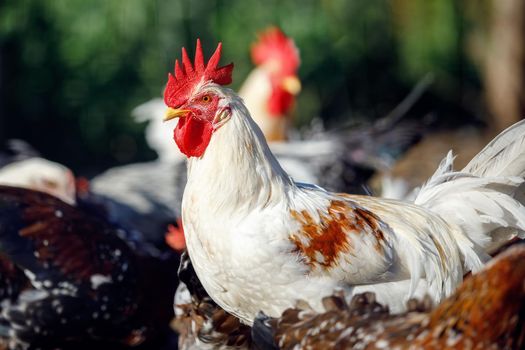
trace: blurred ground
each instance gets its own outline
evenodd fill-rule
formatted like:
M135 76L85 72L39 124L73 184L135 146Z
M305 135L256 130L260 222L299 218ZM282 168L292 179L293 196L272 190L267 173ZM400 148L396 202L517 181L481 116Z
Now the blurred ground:
M397 161L389 175L395 178L400 178L406 181L408 188L413 188L421 186L424 182L430 178L441 161L451 149L456 157L454 163L455 169L461 169L491 140L492 136L483 131L478 130L472 127L468 127L454 131L443 131L429 134L417 145L411 149ZM384 174L377 174L371 181L373 187L379 190L381 186L380 179Z

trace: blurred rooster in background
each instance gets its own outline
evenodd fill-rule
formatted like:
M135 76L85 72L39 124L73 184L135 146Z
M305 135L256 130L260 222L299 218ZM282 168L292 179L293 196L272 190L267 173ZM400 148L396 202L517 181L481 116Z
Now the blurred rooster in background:
M325 132L322 127L311 127L305 132L308 136L298 139L291 136L293 130L293 108L296 102L295 98L301 88L301 84L297 76L300 60L299 52L293 40L285 35L279 28L271 27L260 34L258 42L252 46L251 57L256 67L247 78L238 92L253 119L260 128L269 144L271 149L285 170L295 181L316 183L333 190L364 193L363 187L375 171L385 169L410 146L419 140L424 127L418 123L405 121L401 122L399 116L388 116L379 120L372 124L334 132Z
M313 185L296 183L285 172L271 152L262 134L238 95L223 86L231 83L232 64L219 68L221 44L207 63L204 62L200 41L196 43L195 64L191 63L184 48L182 66L176 61L175 74L170 76L165 90L166 120L180 118L174 130L175 143L188 158L188 179L183 200L183 222L188 251L199 279L213 300L227 311L250 325L259 309L271 316L277 316L301 298L318 310L322 308L322 298L332 294L336 288L343 288L350 294L374 290L379 301L390 306L393 311L403 310L407 298L427 292L436 304L452 293L468 271L478 271L489 257L487 254L514 237L523 235L525 228L525 209L520 195L525 173L525 123L516 124L497 137L461 171L453 171L453 158L450 153L412 203L363 196L331 193Z
M254 325L254 342L267 345L263 349L337 349L341 348L392 349L522 349L525 343L525 245L521 244L510 248L492 261L481 272L466 279L457 291L434 309L426 301L418 302L411 300L408 307L409 312L398 315L391 315L387 308L374 301L373 294L369 293L355 296L348 305L343 296L339 295L323 298L324 312L318 313L306 306L286 310L279 319L269 319L263 315L258 316Z
M301 91L301 84L297 74L300 63L299 52L293 40L286 36L278 27L270 27L260 34L258 41L251 47L251 55L252 61L256 66L247 77L239 91L239 95L244 101L254 120L261 129L268 142L281 141L287 141L289 129L292 125L292 111L295 101L295 96Z
M71 206L48 194L21 188L0 186L0 295L1 299L0 336L14 348L33 348L80 347L90 343L134 346L146 342L163 341L172 315L172 299L177 280L173 272L178 260L169 261L150 254L146 242L133 242L128 232L110 223L103 217L92 211L91 207Z

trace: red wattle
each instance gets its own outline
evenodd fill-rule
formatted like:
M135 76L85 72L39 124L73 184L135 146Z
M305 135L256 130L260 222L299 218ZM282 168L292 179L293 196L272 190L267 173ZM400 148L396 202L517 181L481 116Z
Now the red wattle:
M290 93L279 87L274 87L272 91L271 95L268 100L268 109L270 113L273 117L280 117L285 116L293 105L294 101L294 96Z
M213 130L211 122L201 120L190 116L191 117L186 117L180 118L174 132L174 139L180 150L183 153L188 157L200 157L205 151L210 141Z

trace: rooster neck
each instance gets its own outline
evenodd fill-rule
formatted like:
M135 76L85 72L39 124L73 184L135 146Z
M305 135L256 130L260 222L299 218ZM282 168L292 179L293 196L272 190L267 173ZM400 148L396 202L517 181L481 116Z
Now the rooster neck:
M250 212L258 207L265 207L276 201L286 200L288 189L294 186L293 182L279 164L271 152L261 131L240 99L225 89L226 93L226 98L232 113L231 118L228 122L215 132L207 149L202 158L189 158L187 192L193 194L200 193L196 196L190 195L193 200L204 199L208 210L217 213L221 212L228 215L233 211L237 212L242 211Z

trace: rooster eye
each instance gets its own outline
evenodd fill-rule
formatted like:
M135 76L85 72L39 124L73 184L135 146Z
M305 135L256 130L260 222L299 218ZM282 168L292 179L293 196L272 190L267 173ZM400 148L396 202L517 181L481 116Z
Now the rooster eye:
M204 95L202 98L202 102L203 102L207 103L211 101L211 97L208 95Z

